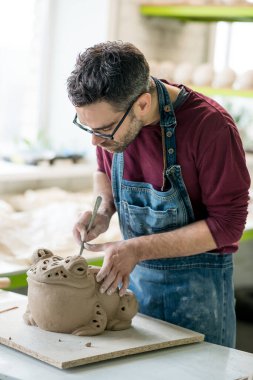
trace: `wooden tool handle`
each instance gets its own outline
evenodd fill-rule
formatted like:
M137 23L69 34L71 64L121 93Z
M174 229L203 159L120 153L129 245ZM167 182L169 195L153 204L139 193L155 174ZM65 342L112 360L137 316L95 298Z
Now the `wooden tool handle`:
M9 278L7 277L0 277L0 289L3 288L8 288L10 286L11 282Z

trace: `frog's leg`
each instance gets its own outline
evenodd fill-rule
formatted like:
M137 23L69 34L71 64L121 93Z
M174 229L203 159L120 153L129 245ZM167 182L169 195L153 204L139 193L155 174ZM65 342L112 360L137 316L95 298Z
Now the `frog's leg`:
M90 336L97 335L104 331L106 327L107 322L107 318L105 310L103 308L100 303L96 303L93 316L90 322L86 325L79 328L72 332L72 334L80 336Z
M29 308L29 305L27 305L27 307L26 311L23 316L23 318L26 324L34 326L38 326L37 325L33 318Z
M106 329L109 330L115 331L122 330L129 328L131 325L131 319L127 321L125 321L117 319L111 319L107 324Z
M107 327L105 327L109 330L121 330L129 328L131 325L132 320L133 316L137 313L138 309L138 304L135 296L132 292L128 291L127 292L124 296L120 297L120 300L118 310L114 318L109 321L108 320Z

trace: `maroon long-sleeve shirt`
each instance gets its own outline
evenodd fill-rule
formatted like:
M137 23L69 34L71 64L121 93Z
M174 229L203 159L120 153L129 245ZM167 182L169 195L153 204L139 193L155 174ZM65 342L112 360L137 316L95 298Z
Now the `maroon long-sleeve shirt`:
M216 251L223 253L231 253L237 251L238 243L244 229L247 215L248 193L250 182L250 178L245 161L245 156L238 130L231 116L215 101L186 87L190 94L181 106L175 109L175 113L177 121L176 134L177 164L181 165L182 174L192 205L196 221L205 219L207 223L218 248ZM143 127L137 137L127 148L124 152L125 165L124 170L124 178L131 181L138 181L151 183L155 189L161 190L163 179L163 158L161 130L159 124ZM104 172L111 179L112 154L97 146L97 154L98 170Z

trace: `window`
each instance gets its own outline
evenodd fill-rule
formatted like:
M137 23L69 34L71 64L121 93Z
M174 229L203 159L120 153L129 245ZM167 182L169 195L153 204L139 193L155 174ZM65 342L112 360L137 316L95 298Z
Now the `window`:
M253 70L253 54L251 46L251 38L253 34L253 22L233 22L235 23L217 22L215 41L214 58L214 67L215 71L220 71L228 66L235 71L236 75L240 75L249 70ZM238 97L230 98L224 97L218 99L223 106L228 110L235 120L239 129L245 150L253 152L253 116L252 97L248 98L242 98Z
M24 1L16 0L1 1L0 10L0 144L1 152L7 152L13 149L13 145L17 144L20 140L31 140L36 136L37 100L38 93L35 89L38 78L37 57L37 50L38 35L35 34L38 30L35 24L39 2L35 0L28 0Z
M253 23L245 22L236 22L232 23L220 22L217 25L215 43L214 62L214 66L217 71L223 68L228 66L234 70L238 75L248 70L253 69L253 55L251 45L251 38L253 35Z
M84 138L73 126L72 122L75 111L67 96L66 83L67 78L73 69L77 55L86 48L97 43L108 39L109 0L0 0L0 7L0 155L15 157L16 152L22 161L24 155L38 154L50 148L49 154L62 154L83 153L91 145L89 140Z

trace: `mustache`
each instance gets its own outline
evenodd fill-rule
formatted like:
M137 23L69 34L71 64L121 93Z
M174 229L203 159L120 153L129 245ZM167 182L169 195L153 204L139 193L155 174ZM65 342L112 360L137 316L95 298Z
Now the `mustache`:
M100 144L98 144L99 146L103 148L110 147L117 147L121 145L121 144L113 140L113 141L108 142L104 142Z

